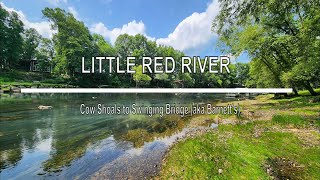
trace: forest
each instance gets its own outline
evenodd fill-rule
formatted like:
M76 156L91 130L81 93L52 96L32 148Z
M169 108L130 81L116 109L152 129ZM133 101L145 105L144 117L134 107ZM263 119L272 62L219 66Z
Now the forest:
M233 62L228 66L230 73L224 71L218 74L207 72L203 73L183 73L177 70L170 74L162 73L158 74L142 73L142 57L172 57L177 60L186 55L170 46L159 45L154 41L149 40L144 36L139 34L134 36L123 34L118 37L113 45L106 41L102 35L91 33L84 23L76 19L71 13L59 8L46 8L42 10L43 15L52 25L52 29L56 31L51 39L42 37L35 29L29 29L25 28L17 13L7 11L1 7L0 11L0 64L1 74L0 83L5 84L9 81L16 81L16 79L8 77L17 72L28 70L29 60L36 60L39 73L46 74L46 78L53 82L69 84L81 87L195 87L209 88L213 87L218 88L222 87L279 88L291 87L296 95L299 90L307 89L313 96L317 94L313 89L319 86L320 68L319 54L320 50L320 27L319 2L299 1L263 3L258 5L253 2L247 3L239 3L233 0L221 0L221 12L213 21L211 30L219 35L219 42L218 46L222 52L236 56L246 52L251 60L247 63ZM136 73L132 74L128 73L121 74L113 73L95 73L81 74L81 61L82 57L88 58L96 56L115 56L120 58L120 69L125 69L127 65L126 58L131 56L137 59L134 69ZM176 69L181 69L181 61L175 63ZM108 69L107 65L102 69ZM48 66L51 70L48 74ZM197 66L199 72L201 67Z

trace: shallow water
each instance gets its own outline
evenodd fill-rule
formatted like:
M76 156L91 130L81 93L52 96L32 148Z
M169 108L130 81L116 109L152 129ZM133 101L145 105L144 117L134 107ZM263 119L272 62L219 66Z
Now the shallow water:
M164 105L165 103L187 105L194 103L206 103L223 100L223 96L201 95L147 94L63 94L51 95L47 94L37 95L19 95L0 98L0 179L28 179L32 178L61 179L101 177L110 178L143 177L155 175L159 170L161 160L166 151L176 138L182 136L185 130L186 119L179 116L166 116L161 118L158 114L151 117L144 115L82 115L79 109L81 104L92 105L99 103L110 105L129 105L133 103L147 105ZM38 105L51 105L54 109L44 110L39 110Z

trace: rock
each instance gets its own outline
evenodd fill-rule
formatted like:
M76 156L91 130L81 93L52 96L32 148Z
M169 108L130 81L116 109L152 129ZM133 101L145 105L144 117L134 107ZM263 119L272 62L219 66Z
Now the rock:
M223 170L222 169L218 169L218 173L221 174L223 173Z
M38 109L43 110L50 109L54 108L51 106L47 106L42 105L38 106Z
M16 89L12 89L12 92L15 93L21 93L21 89L17 88Z
M266 169L267 174L270 174L271 173L271 169L269 168Z

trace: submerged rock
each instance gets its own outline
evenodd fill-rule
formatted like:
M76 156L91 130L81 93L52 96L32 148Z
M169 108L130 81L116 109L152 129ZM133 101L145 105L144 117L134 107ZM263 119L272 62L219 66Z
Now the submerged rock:
M42 105L38 106L38 109L43 110L50 109L54 108L51 106L47 106Z

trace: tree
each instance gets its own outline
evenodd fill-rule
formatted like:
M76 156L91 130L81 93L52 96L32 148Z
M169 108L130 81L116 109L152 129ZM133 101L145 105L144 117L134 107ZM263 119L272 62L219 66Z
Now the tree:
M25 60L29 60L34 59L37 51L37 48L41 40L41 36L35 29L31 28L26 30L25 30L24 34L23 51L22 59Z
M7 37L8 37L7 52L8 61L9 67L13 68L17 63L20 60L21 56L20 57L22 50L23 39L21 35L21 34L23 31L23 24L21 20L19 18L18 14L14 12L11 12L9 16L8 25L9 28L7 32L8 32Z
M136 72L133 75L133 79L136 83L136 87L143 86L145 86L149 84L151 80L151 77L146 74L143 74L142 69L142 65L139 65L133 68Z
M257 58L253 58L250 63L249 74L249 80L247 80L246 85L248 87L266 88L271 87L279 87L278 79L279 77L276 72L274 73L270 73L270 71L269 67L265 65L262 61Z
M180 84L182 83L182 79L178 79L180 78L181 71L178 70L181 69L181 61L178 60L181 60L182 56L184 56L184 53L173 48L174 47L159 45L156 49L156 56L163 57L172 57L176 60L175 63L175 71L172 73L168 74L168 77L164 77L168 79L169 83L172 83L166 86L171 87L175 87L179 82ZM168 65L169 70L170 69L172 68L173 64L172 65L170 61ZM154 77L158 79L160 78L158 77ZM164 78L163 76L162 80ZM164 81L163 83L165 83Z
M136 36L131 36L127 34L119 35L115 42L115 47L117 56L120 58L121 64L120 66L122 69L126 67L126 61L125 59L130 56L132 56L136 57L136 62L135 60L136 65L141 65L142 63L142 57L146 56L151 57L152 57L156 56L157 48L156 42L148 40L145 36L144 36L140 34L134 35ZM132 76L129 74L124 74L120 76L122 80L126 83L131 84L132 80ZM148 74L149 77L153 76L152 74Z
M190 73L181 73L179 76L179 78L181 81L182 86L185 88L192 87L194 84L194 80L191 76Z
M40 71L43 72L44 72L52 67L52 61L54 58L54 53L55 55L54 48L53 44L51 40L46 38L42 38L40 43L39 44L38 49L36 54L36 58L39 66Z
M17 64L21 57L23 39L21 35L23 31L23 24L18 15L16 12L10 12L6 11L0 4L0 38L1 36L0 45L0 67L5 68L12 68Z
M54 69L56 73L61 74L66 74L73 77L75 72L80 70L82 57L91 57L94 53L94 49L93 38L90 33L87 27L85 27L84 23L76 20L72 14L65 11L59 8L51 9L46 7L42 12L48 19L52 24L52 28L58 31L53 37L56 55L54 61L56 65Z
M319 43L317 39L319 34L320 6L320 2L315 0L272 1L264 0L258 2L251 0L247 1L227 0L220 0L221 7L222 9L214 21L213 26L214 31L220 35L220 39L227 48L227 51L237 55L245 51L247 52L254 62L252 69L258 68L263 69L265 75L269 74L268 76L275 80L269 84L262 83L270 88L272 83L276 87L293 87L294 89L301 86L309 90L312 95L316 95L312 87L312 82L319 81ZM259 78L264 79L266 76L256 76L251 79ZM298 71L301 67L304 71ZM251 75L255 73L250 70Z
M168 87L169 77L169 75L165 73L160 73L162 74L156 74L154 79L157 80L157 87Z
M98 50L97 55L98 56L114 56L116 54L115 50L110 43L106 42L102 35L96 34L91 35L93 36L93 42L97 49Z
M1 39L0 44L0 68L4 68L6 61L7 57L6 56L7 46L6 46L8 43L7 33L8 29L7 25L7 21L9 14L8 10L7 12L0 4L0 35Z
M239 62L235 64L236 68L236 79L237 83L241 86L245 85L247 80L249 79L249 64L247 63L241 63Z
M102 35L97 34L93 34L93 42L96 50L95 55L98 56L114 56L116 55L116 51L115 50L110 43L106 42ZM114 76L110 74L106 74L102 73L103 74L97 74L95 75L96 83L105 85L106 84L110 85L114 79L116 82L116 79L111 76ZM103 65L103 69L109 69L109 63L104 63ZM114 83L117 84L117 83L118 82ZM98 61L97 64L98 66ZM116 74L115 76L117 76Z

